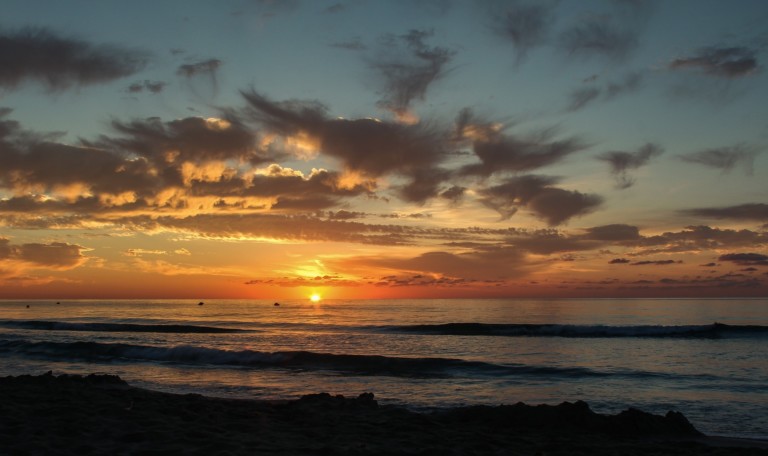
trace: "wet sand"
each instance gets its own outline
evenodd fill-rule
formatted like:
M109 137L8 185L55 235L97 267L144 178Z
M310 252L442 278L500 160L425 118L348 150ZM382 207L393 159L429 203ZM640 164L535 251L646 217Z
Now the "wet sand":
M50 374L0 378L0 454L185 454L364 455L408 454L415 455L688 455L768 455L768 442L704 437L678 412L662 417L631 409L616 415L596 415L584 402L566 403L555 406L529 406L524 404L466 407L422 413L395 406L379 405L372 395L362 393L357 399L318 394L291 401L236 400L164 393L132 387L118 377L105 375L75 376Z

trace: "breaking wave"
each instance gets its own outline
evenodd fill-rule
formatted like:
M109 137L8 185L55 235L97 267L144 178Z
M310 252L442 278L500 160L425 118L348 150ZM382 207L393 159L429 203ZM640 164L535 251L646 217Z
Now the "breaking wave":
M130 332L177 333L228 333L249 332L246 330L205 326L170 324L138 324L116 323L90 323L70 322L27 320L8 320L6 321L0 321L0 326L20 329L41 330L75 331L96 332Z
M163 362L202 366L269 368L283 368L301 370L324 370L357 375L380 375L414 377L448 377L461 374L482 375L497 377L522 375L576 377L593 377L613 375L585 368L497 364L448 358L414 358L373 355L341 354L298 351L263 352L250 350L233 351L186 345L169 347L115 343L81 342L35 342L23 340L0 340L0 356L22 356L52 360L82 360L94 362Z
M673 326L651 325L622 326L600 325L536 324L496 324L474 323L448 323L445 324L387 326L380 329L390 332L429 335L503 336L510 337L556 337L579 338L620 338L624 337L647 338L705 338L712 339L735 338L768 338L768 326L752 325L730 325L719 323L707 325L687 325Z

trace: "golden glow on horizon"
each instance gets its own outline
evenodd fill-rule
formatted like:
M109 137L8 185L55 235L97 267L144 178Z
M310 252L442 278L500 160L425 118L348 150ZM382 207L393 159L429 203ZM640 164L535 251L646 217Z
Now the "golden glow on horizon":
M319 294L315 293L314 293L310 296L310 300L315 303L319 302L321 300L321 296Z

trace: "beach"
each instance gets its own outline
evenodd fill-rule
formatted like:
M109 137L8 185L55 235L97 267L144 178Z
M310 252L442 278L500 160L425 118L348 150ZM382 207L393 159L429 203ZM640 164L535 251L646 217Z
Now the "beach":
M171 394L133 387L118 377L111 375L55 375L49 373L0 378L0 446L4 454L193 454L360 455L387 454L452 455L667 454L728 455L733 454L768 454L768 443L754 440L709 438L702 435L678 412L662 416L631 410L614 415L595 414L584 402L565 403L555 406L529 406L522 404L475 406L416 412L400 406L379 405L372 393L347 398L325 394L306 395L299 399L274 401L212 398L196 394Z

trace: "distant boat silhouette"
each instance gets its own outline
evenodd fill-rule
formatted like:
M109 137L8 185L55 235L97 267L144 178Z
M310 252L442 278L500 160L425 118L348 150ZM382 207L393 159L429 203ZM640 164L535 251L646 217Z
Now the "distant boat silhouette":
M275 306L280 306L280 303L279 302L275 302L274 305Z
M204 305L204 301L203 303L202 301L197 304L200 306Z

